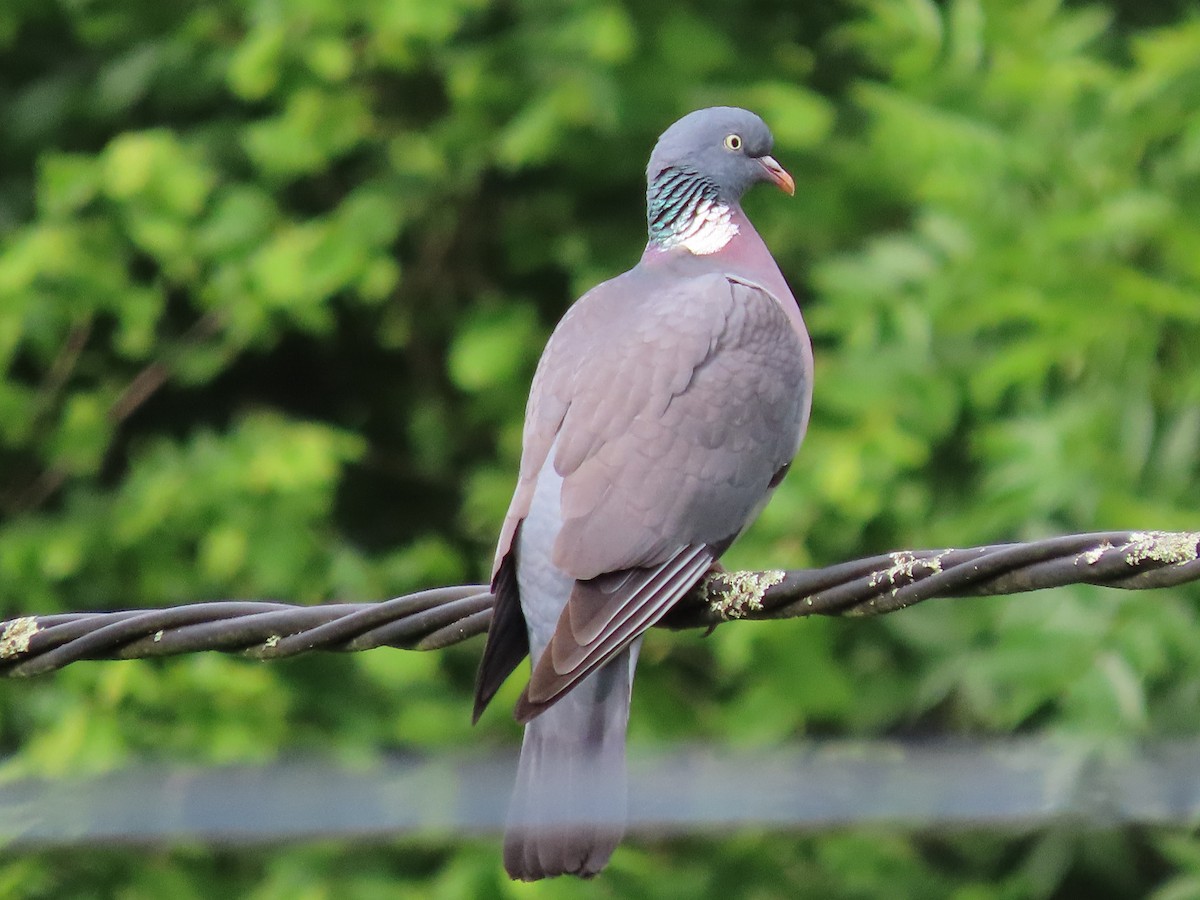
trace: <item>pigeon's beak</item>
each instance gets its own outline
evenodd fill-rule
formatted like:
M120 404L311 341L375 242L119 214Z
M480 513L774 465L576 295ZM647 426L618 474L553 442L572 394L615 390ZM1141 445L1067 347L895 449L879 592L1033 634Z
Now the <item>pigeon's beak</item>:
M765 171L767 178L774 183L782 190L790 195L795 195L795 182L791 175L771 156L763 156L757 159Z

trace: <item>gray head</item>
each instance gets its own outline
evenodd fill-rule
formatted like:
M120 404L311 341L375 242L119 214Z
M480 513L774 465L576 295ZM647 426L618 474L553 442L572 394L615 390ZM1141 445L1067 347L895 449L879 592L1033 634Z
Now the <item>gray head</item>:
M713 107L695 111L678 120L663 133L652 152L647 170L647 180L651 195L664 172L674 169L692 173L714 186L721 202L736 204L747 189L757 182L772 182L790 194L794 192L794 181L770 155L773 141L770 130L760 117L749 111L734 107Z

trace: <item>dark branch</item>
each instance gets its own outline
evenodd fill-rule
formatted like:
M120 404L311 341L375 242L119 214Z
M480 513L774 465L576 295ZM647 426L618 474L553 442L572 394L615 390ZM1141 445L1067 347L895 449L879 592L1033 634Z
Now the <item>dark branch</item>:
M886 614L932 598L1008 594L1081 583L1128 589L1160 588L1200 579L1200 532L1107 532L963 549L901 551L815 570L712 573L659 624L669 628L709 627L734 619L762 620L816 615L855 616ZM200 603L164 609L29 616L0 623L0 674L10 676L43 674L83 659L127 659L213 650L243 653L261 659L280 658L314 650L357 651L383 646L421 650L440 649L486 631L491 615L492 597L485 585L465 585L424 591L387 601L303 607L274 602L229 601Z

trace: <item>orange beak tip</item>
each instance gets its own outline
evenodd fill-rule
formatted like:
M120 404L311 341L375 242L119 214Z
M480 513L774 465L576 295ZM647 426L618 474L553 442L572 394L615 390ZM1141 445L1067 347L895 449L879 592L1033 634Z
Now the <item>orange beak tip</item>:
M758 160L766 172L768 179L789 195L794 196L795 192L795 180L773 157L765 156Z

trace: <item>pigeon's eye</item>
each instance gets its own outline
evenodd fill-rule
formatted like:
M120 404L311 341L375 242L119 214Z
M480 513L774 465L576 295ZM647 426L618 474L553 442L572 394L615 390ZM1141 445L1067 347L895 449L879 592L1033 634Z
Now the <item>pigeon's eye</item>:
M728 134L723 141L726 148L732 151L738 151L742 148L743 142L741 137L736 134Z

